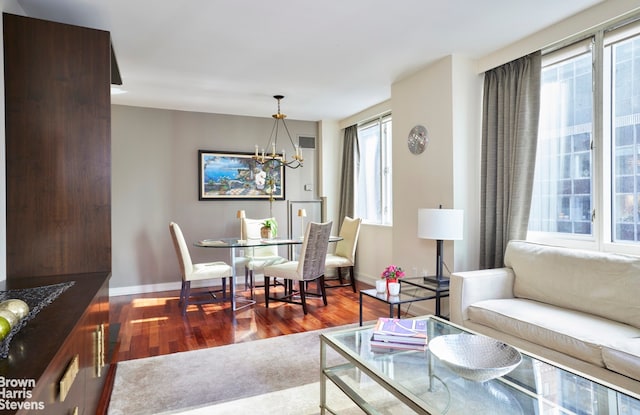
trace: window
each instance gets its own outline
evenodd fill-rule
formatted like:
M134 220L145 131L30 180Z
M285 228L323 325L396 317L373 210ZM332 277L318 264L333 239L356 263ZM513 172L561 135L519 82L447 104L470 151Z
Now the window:
M551 241L566 245L580 245L596 249L624 251L640 253L640 25L636 23L611 30L599 31L590 38L544 56L541 78L541 108L532 205L529 226L529 239Z
M391 175L391 156L392 122L391 115L388 114L358 125L359 162L356 180L356 188L355 206L356 216L361 217L364 223L387 225L391 225L392 220Z

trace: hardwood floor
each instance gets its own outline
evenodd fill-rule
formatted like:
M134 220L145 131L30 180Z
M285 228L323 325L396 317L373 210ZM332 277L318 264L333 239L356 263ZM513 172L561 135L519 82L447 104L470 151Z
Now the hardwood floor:
M256 291L257 304L232 313L229 302L189 306L185 318L181 314L178 305L179 292L175 291L110 297L110 319L112 327L119 325L118 340L112 362L128 360L248 341L353 323L357 323L359 319L359 295L347 287L327 289L328 306L323 306L321 300L313 298L308 300L309 313L304 316L301 306L277 302L271 303L269 309L265 309L262 290ZM365 301L363 312L364 322L388 314L388 306L382 302ZM358 282L358 289L372 288Z

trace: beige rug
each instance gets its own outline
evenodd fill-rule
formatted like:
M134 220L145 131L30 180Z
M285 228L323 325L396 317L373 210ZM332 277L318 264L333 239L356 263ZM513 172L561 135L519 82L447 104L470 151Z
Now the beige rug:
M271 393L305 386L319 382L320 376L320 347L319 334L325 330L320 330L218 347L122 362L118 363L108 415L135 415L169 413L176 413L192 408L197 408L259 396L263 399ZM304 387L304 396L300 401L317 409L319 392L312 398ZM336 363L343 362L336 353L329 350L328 361ZM269 408L260 404L261 411Z

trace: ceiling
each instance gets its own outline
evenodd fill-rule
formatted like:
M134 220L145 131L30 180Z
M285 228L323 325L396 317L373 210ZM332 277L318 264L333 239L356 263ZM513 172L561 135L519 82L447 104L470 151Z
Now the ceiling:
M110 31L126 94L111 96L114 104L267 117L276 111L275 94L285 95L281 109L289 118L303 120L342 119L390 98L392 83L447 55L457 54L474 58L481 57L602 1L598 0L486 0L480 1L458 0L268 0L17 0L28 16Z

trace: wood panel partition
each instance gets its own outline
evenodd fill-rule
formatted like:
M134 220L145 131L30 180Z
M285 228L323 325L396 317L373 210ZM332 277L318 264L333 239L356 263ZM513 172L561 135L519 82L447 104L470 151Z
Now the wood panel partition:
M110 80L111 62L110 33L103 31L8 14L3 14L4 44L6 124L7 222L7 278L111 271L110 133Z

